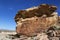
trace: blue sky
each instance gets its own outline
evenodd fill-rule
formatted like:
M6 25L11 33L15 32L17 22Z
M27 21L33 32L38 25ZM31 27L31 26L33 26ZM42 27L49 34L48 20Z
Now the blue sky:
M6 29L11 30L15 30L16 24L14 20L14 16L15 16L18 10L29 8L35 6L39 5L44 3L52 5L56 5L58 9L57 10L57 11L60 16L59 12L60 14L60 0L0 0L0 29Z

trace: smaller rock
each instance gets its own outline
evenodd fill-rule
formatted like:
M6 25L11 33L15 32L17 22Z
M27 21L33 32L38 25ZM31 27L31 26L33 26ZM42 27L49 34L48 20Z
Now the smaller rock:
M33 37L37 40L49 40L48 37L49 36L44 33L40 34L39 34L35 37Z
M59 40L59 38L57 37L50 37L49 40Z

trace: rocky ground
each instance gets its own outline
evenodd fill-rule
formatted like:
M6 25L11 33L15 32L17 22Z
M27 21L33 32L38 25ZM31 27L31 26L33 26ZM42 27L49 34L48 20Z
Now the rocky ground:
M60 36L53 36L46 34L48 33L43 33L39 34L36 36L29 37L22 35L19 36L15 34L8 34L4 33L6 34L0 33L0 40L60 40Z

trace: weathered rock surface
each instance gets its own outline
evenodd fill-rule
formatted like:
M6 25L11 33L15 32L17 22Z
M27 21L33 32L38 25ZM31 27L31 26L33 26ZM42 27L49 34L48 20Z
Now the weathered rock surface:
M51 6L47 4L43 4L37 7L31 8L25 10L19 11L17 15L15 16L16 26L17 24L16 29L16 31L18 35L22 35L31 36L37 35L38 33L45 32L45 30L46 30L51 26L55 24L56 24L57 20L58 20L58 16L57 12L54 11L57 9L55 6Z
M35 16L40 17L43 15L45 15L49 17L49 16L53 16L51 14L56 11L57 7L56 9L56 6L51 6L47 4L41 4L40 6L29 8L25 10L22 10L18 11L18 12L15 17L15 21L17 22L20 18L30 18Z

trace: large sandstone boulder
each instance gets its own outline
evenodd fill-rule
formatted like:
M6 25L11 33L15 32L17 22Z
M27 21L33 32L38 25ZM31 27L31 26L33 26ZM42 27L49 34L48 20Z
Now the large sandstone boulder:
M56 11L55 13L56 7L54 6L50 6L46 4L43 4L37 7L31 8L24 10L18 12L18 15L17 13L15 17L16 25L16 31L18 35L19 35L23 34L21 35L33 36L38 34L39 33L43 32L49 28L51 26L55 24L56 24L56 23L58 19L58 15ZM46 7L47 7L47 8L46 9Z

